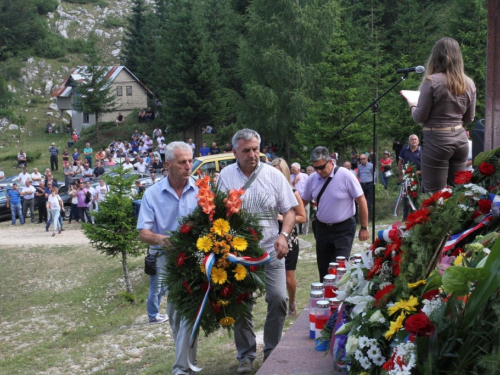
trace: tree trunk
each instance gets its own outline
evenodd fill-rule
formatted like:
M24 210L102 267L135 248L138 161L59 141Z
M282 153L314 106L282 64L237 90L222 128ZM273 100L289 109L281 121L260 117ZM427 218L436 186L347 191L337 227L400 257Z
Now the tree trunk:
M99 116L97 113L95 116L96 124L95 123L96 130L97 140L98 146L100 143L100 139L99 122Z
M126 287L128 293L133 293L133 288L131 284L128 269L127 258L127 254L126 252L122 250L121 252L122 254L122 263L125 281Z

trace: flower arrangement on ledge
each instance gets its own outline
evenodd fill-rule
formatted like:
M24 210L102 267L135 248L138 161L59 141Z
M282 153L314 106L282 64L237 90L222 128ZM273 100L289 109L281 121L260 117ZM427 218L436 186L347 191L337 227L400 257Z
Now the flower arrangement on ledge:
M179 219L179 230L170 233L171 246L167 248L167 260L166 273L159 275L169 291L168 299L175 304L178 312L197 330L201 327L207 336L223 326L230 330L237 319L243 317L251 318L250 306L264 290L265 285L263 281L264 271L260 265L265 264L270 256L258 246L262 236L258 222L262 219L268 219L269 213L251 214L242 209L243 190L230 190L227 194L211 187L210 176L206 175L196 181L199 191L197 196L198 206L190 215Z
M476 169L472 172L466 171L457 173L455 189L446 188L423 200L421 208L408 216L405 224L396 223L380 234L368 251L362 254L362 262L348 267L348 273L340 280L343 290L337 295L343 302L340 312L333 315L322 334L323 338L330 336L335 368L347 370L349 374L458 374L500 374L500 241L496 241L500 234L500 222L498 218L500 207L498 159L500 148L480 155L475 159Z

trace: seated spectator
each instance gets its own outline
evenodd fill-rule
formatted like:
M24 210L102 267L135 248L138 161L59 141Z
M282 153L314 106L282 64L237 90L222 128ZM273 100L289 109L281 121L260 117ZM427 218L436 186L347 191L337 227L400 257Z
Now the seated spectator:
M121 158L123 158L127 156L127 155L124 150L123 148L120 148L117 153L116 156L116 157Z
M157 133L158 135L158 136L156 140L157 140L157 141L158 146L161 142L161 141L165 142L165 139L163 135L162 134L161 130Z
M147 138L146 132L143 132L139 139L140 143L141 141L144 142L148 139Z
M141 109L138 114L138 122L140 123L144 123L145 121L146 112L145 109Z
M206 156L210 155L210 148L208 148L206 142L203 142L202 146L199 151L199 157Z
M153 139L156 139L159 135L161 133L161 129L157 126L153 131L152 136Z
M81 164L81 160L77 160L76 163L77 164L73 167L74 175L75 177L79 177L82 173L83 172L83 168Z
M210 150L211 155L215 155L220 154L220 149L217 145L215 141L214 143L213 141L212 146Z
M116 122L115 120L117 127L118 127L123 125L125 120L123 114L122 116L121 112L118 112L118 115L116 117Z
M99 161L96 164L96 168L94 168L93 174L93 178L98 178L105 173L105 169L102 167L102 163L103 162Z
M77 133L75 129L72 134L71 138L73 142L77 142L79 138Z
M109 155L111 156L108 156L108 160L107 160L105 165L108 166L115 166L116 164L114 160L113 161L113 156Z
M99 162L101 162L101 164L105 161L106 157L106 155L103 149L104 148L100 148L98 152L96 153L95 158L96 163Z
M156 156L152 162L150 162L149 169L150 173L161 173L162 171L163 162L159 159Z
M152 111L151 107L148 107L147 112L146 110L145 122L148 123L154 120L155 119L155 115L153 109Z
M131 138L131 140L135 140L139 141L140 135L138 131L138 129L136 129L132 135Z
M125 161L122 165L123 169L127 170L134 169L134 165L130 162L130 158L126 157Z
M227 142L225 147L224 149L224 153L228 153L232 152L232 145L228 142Z
M118 150L123 149L125 148L124 143L120 140L119 140L115 143L115 147L116 151L120 151Z
M53 132L53 126L51 122L49 120L46 125L46 133L52 134Z
M18 163L18 167L26 167L27 165L27 156L25 152L21 149L19 153L18 154L17 159Z
M202 134L212 134L212 132L213 128L209 125L208 125L204 128L202 128L202 132L203 130Z

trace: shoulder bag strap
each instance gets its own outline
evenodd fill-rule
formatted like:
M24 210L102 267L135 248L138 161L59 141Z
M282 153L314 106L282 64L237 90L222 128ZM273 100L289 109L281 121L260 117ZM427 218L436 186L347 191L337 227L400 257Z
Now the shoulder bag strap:
M326 188L331 181L335 175L339 168L339 166L336 166L334 170L334 176L332 177L328 177L323 186L316 200L316 204L318 208L319 207L319 203L320 199L324 192Z
M259 167L255 172L245 184L242 189L245 190L247 190L256 178L260 172L263 168L263 162L260 162L259 165Z

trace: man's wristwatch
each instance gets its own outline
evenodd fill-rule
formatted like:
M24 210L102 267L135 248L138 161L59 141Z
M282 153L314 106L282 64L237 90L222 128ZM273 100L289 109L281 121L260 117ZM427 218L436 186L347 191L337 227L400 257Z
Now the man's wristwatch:
M366 227L362 227L364 226L360 227L360 230L368 230L368 228Z
M284 235L287 241L290 239L290 235L287 233L283 231L281 231L280 234Z

